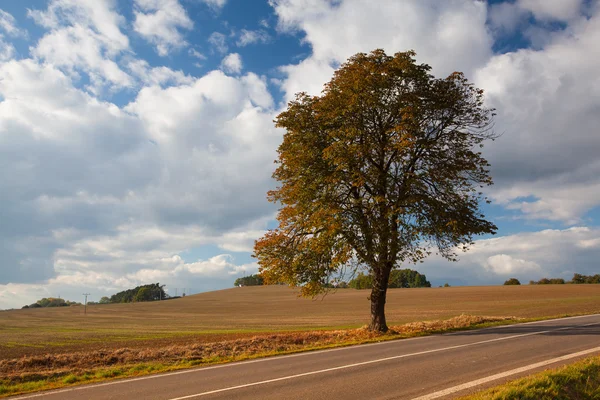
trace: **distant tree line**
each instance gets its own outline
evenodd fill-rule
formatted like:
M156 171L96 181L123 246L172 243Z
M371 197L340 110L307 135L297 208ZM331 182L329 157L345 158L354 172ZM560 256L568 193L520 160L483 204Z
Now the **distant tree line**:
M81 305L81 303L65 300L61 298L55 298L49 297L51 298L43 298L39 300L32 304L23 306L22 309L35 308L58 307L64 307L68 306Z
M112 303L119 303L142 302L155 301L169 298L169 297L164 290L165 285L161 285L158 283L150 284L139 286L135 288L119 292L111 296L110 298L106 297L102 297L99 303L101 304Z
M529 283L531 285L537 285L560 284L600 284L600 274L592 275L588 276L576 273L575 273L571 281L566 281L562 278L543 278L538 281L530 280ZM519 280L515 278L511 278L504 282L504 285L519 285L521 284Z
M431 287L431 283L427 281L426 276L414 270L408 269L391 270L388 288L408 288L427 287ZM373 284L371 275L365 274L361 272L353 279L348 282L348 287L356 289L371 289Z
M259 274L252 274L254 275L246 276L242 277L235 280L234 285L234 286L238 287L239 286L259 286L264 284L264 282L263 277Z

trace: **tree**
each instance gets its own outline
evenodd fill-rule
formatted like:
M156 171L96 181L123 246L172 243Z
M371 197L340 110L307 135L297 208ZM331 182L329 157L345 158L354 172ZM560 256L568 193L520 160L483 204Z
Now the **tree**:
M262 276L259 274L253 274L253 275L237 278L234 283L234 286L252 286L263 285L264 283Z
M110 298L106 297L108 296L104 296L100 298L99 304L106 304L110 303Z
M427 281L426 276L421 274L416 271L409 269L401 269L399 270L391 270L390 277L388 283L388 288L408 288L431 287L431 283ZM357 276L348 283L348 286L355 289L372 289L373 285L373 281L371 276L360 272Z
M267 282L283 282L301 287L302 295L314 296L322 292L328 277L344 268L366 268L372 277L370 330L386 332L385 305L390 272L404 263L423 261L434 245L443 257L455 261L457 249L466 250L474 234L495 233L495 225L485 220L479 209L479 202L485 199L478 188L492 184L487 162L475 148L482 146L485 140L494 138L492 131L493 110L483 106L483 91L473 87L461 73L456 72L444 79L434 79L427 64L417 64L412 51L387 56L383 50L375 50L369 54L359 53L352 57L336 71L320 97L299 93L276 118L276 126L287 130L278 151L277 167L273 176L281 185L268 193L268 200L282 204L277 216L279 227L269 231L255 243L254 254L258 259L261 274Z
M516 278L510 278L504 282L504 285L521 285L520 281Z

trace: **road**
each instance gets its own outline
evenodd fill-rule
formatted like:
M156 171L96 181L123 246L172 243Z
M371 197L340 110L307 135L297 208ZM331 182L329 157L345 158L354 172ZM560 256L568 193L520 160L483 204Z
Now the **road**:
M600 354L600 314L438 335L269 358L156 375L12 398L14 399L63 400L138 399L159 400L216 399L415 399L452 398L547 368L571 362L583 357Z

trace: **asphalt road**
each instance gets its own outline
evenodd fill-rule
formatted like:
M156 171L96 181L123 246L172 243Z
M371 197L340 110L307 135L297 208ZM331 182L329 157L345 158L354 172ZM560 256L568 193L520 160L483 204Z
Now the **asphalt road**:
M152 399L161 400L211 399L415 399L452 398L547 368L571 362L583 357L600 354L600 314L440 335L269 358L105 383L19 397L13 399L27 399L32 398L48 400Z

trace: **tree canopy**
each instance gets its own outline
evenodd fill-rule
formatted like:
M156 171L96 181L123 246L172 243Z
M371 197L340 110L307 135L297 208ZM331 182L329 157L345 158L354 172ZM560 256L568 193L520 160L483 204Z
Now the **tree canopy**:
M521 285L520 281L516 278L510 278L504 282L504 285Z
M163 289L165 285L161 285L158 283L150 284L139 286L135 288L119 292L111 296L109 300L110 303L124 303L146 301L153 301L167 298L168 296Z
M234 286L254 286L263 285L264 281L261 275L259 274L255 274L251 275L242 277L236 279L234 283Z
M488 163L478 150L486 139L492 139L493 110L484 106L483 91L472 86L462 73L456 72L443 79L432 77L429 65L416 63L414 51L401 52L389 57L382 49L369 54L357 53L339 68L319 97L300 92L276 118L276 126L286 130L278 152L277 167L273 175L280 185L268 193L268 200L282 204L277 217L279 225L256 242L254 255L258 258L261 274L267 282L283 282L301 287L304 295L313 296L323 291L328 277L349 266L367 267L372 278L370 330L387 331L384 309L391 270L407 262L414 263L424 260L434 245L443 257L455 261L457 248L466 249L475 234L494 233L496 228L479 210L479 203L484 200L481 187L492 184Z

